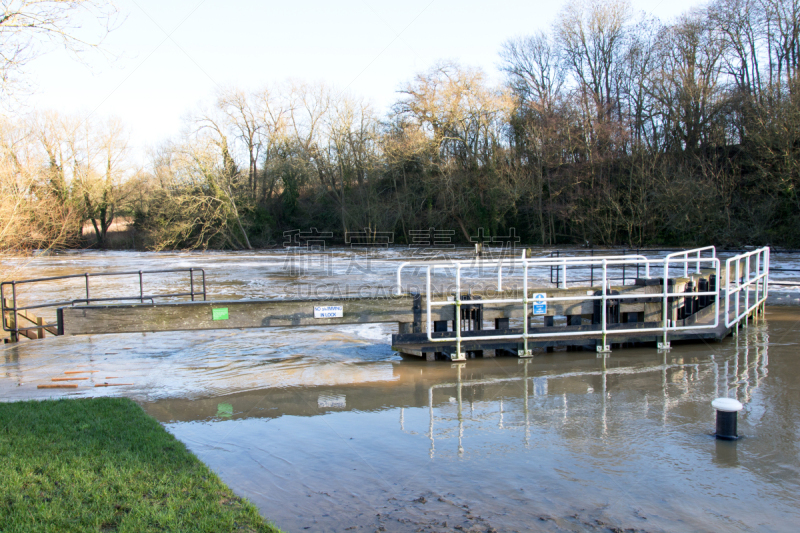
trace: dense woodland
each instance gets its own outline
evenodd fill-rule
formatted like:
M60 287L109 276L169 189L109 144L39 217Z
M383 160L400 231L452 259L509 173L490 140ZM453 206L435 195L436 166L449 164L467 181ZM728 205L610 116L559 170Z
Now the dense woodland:
M207 248L243 249L281 244L283 231L294 229L331 231L340 243L348 231L394 232L396 244L409 243L411 229L455 230L455 241L466 242L482 228L490 235L504 235L513 227L525 243L613 245L767 244L800 247L800 0L717 0L666 24L633 10L621 0L572 1L563 8L551 29L509 39L497 53L505 83L494 87L483 71L444 61L414 76L401 87L390 113L381 116L361 97L323 85L289 81L249 91L231 87L217 94L213 105L194 110L181 137L153 148L145 167L131 165L125 126L117 121L49 113L4 119L0 125L1 249L84 246L80 227L91 221L93 246L105 247L108 228L116 217L133 218L137 247L153 250Z

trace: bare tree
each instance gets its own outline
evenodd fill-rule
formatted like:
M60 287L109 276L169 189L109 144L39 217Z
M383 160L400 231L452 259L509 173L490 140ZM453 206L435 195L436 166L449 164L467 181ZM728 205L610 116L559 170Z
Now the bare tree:
M453 62L441 62L425 73L420 73L399 92L404 96L394 107L395 115L412 121L428 133L432 142L437 146L443 162L451 161L468 169L490 164L494 148L502 143L502 125L511 109L511 102L508 94L501 89L488 87L483 72L477 69L464 68Z
M726 43L716 29L710 27L702 13L697 12L683 16L677 23L663 30L658 47L660 68L654 74L656 81L653 86L653 96L660 104L663 123L666 133L672 136L674 149L692 151L711 140L713 122L723 108L724 93L721 84L722 58L725 52Z
M775 64L771 68L770 82L773 87L778 87L780 92L790 93L794 90L800 67L800 0L762 0L763 10L766 16L767 32L769 36L768 47L770 62Z
M263 204L271 200L281 177L281 169L289 151L288 117L291 115L289 106L280 95L280 91L266 86L254 95L257 101L256 107L259 111L260 130L259 130L261 151L263 162L263 167L261 175L261 191L259 198Z
M92 222L98 247L105 247L107 234L117 212L129 193L124 187L128 172L132 170L128 161L128 133L119 118L110 118L98 126L98 131L92 132L94 139L89 139L86 150L92 150L87 159L91 166L86 171L77 174L77 184L83 195L87 218Z
M262 130L265 125L260 121L259 111L255 106L254 98L243 91L234 89L219 92L216 105L224 113L228 124L235 132L235 139L243 144L248 158L248 187L252 195L256 197L257 175L257 166L261 149Z
M761 60L766 59L763 55L765 41L768 37L766 31L767 13L761 0L717 0L708 8L708 19L711 25L719 29L728 44L726 48L728 52L723 58L728 75L732 77L738 92L747 97L753 96L760 99L765 95L762 75Z
M79 57L86 51L99 49L105 37L117 22L119 11L112 1L105 0L0 0L0 92L8 94L12 92L27 64L50 48L59 46ZM92 29L93 35L85 33L81 25L81 20L86 20L88 13L88 18L97 22L97 27Z
M404 96L395 104L393 119L397 126L412 133L416 129L427 138L428 148L423 151L432 154L433 158L426 162L429 166L426 187L441 216L455 220L466 239L482 224L493 225L504 216L509 207L508 199L519 193L514 186L507 187L504 179L513 174L502 175L500 165L507 144L505 126L508 122L513 105L510 95L506 90L489 86L482 71L463 67L451 62L442 62L428 71L419 74L399 92ZM475 216L476 203L485 214L483 220Z
M509 84L514 93L522 104L541 107L543 112L551 112L555 106L565 80L565 73L559 53L549 34L540 29L535 34L506 41L501 48L500 56L502 61L501 70L507 74Z
M61 193L52 187L50 183L46 156L37 148L35 129L30 122L2 118L0 122L0 196L3 200L0 204L0 252L12 251L23 252L38 249L61 248L75 245L81 222L81 217L76 208L61 197Z
M228 138L223 122L217 117L209 113L196 120L197 128L194 133L194 138L187 141L185 149L199 174L203 177L206 186L211 196L220 200L227 208L227 212L234 220L244 242L244 246L238 245L238 240L235 234L228 236L241 248L253 249L243 225L241 215L237 206L236 197L236 190L240 180L240 173L229 145ZM208 147L211 145L216 146L216 161L214 157L215 152ZM207 131L211 133L204 136Z
M610 117L611 113L620 110L618 87L618 65L625 53L627 25L631 19L630 6L627 0L603 0L599 1L579 0L571 0L560 12L556 26L556 31L560 41L566 62L582 90L587 91L595 110L596 117L602 121Z

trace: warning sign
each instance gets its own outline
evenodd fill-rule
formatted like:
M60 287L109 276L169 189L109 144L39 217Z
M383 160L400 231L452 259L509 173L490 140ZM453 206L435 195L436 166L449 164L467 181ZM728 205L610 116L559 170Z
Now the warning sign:
M533 310L533 315L546 315L547 313L546 293L534 293L533 296L533 300L532 304Z
M343 318L343 306L314 306L314 318Z

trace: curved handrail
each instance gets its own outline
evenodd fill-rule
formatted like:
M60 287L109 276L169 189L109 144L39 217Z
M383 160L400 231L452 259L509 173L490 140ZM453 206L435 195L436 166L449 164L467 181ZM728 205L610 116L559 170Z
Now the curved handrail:
M701 257L702 252L709 250L711 251L711 259L716 258L716 248L712 244L711 246L701 247L668 254L664 259L666 265L668 260L671 260L682 255L684 258L684 277L688 277L688 272L689 254L697 254L696 263L697 261L696 272L700 274L700 264L702 260Z

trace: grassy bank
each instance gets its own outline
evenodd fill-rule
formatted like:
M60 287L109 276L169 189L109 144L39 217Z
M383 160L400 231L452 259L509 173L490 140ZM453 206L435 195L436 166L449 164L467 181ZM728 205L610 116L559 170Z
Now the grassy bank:
M145 532L149 531L266 532L277 531L261 518L253 505L239 498L212 472L135 403L127 399L108 399L104 398L36 402L0 403L0 532L51 531Z

